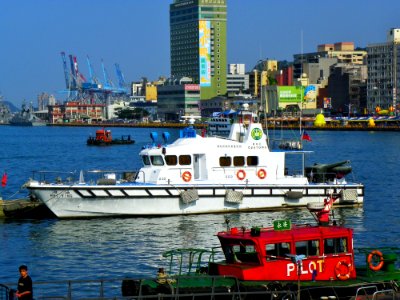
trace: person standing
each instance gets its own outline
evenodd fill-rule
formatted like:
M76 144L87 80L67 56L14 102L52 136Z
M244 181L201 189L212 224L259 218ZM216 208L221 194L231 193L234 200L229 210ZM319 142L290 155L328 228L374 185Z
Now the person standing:
M16 296L19 300L32 300L33 298L32 278L28 275L28 269L26 265L21 265L19 268L20 275L21 275L18 281L18 285L17 289Z

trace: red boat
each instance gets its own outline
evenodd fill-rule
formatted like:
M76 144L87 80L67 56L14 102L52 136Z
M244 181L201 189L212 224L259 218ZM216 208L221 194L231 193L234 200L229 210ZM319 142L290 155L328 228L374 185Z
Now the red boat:
M124 135L119 139L113 139L112 137L111 130L107 130L103 128L96 131L96 136L94 137L90 136L87 140L87 145L105 146L106 145L116 145L133 144L135 140L132 140L130 135Z
M235 280L229 289L223 290L224 294L233 292L240 296L256 290L261 293L276 293L270 297L282 299L361 299L356 297L361 296L365 299L385 299L389 295L391 299L400 299L399 289L400 271L395 266L398 248L363 249L357 251L365 256L366 265L359 267L355 267L355 250L353 246L353 230L336 224L329 217L330 210L336 198L332 196L326 199L323 205L310 203L309 209L314 215L318 225L292 225L290 220L276 220L273 227L263 228L254 227L250 229L233 227L217 234L225 260L214 263L215 252L196 249L188 249L189 263L188 272L182 271L182 256L185 250L180 249L167 252L163 255L169 257L172 263L178 255L181 263L178 267L170 265L169 274L178 269L178 274L171 276L168 284L174 289L167 289L164 293L174 293L178 290L182 293L198 293L199 274L211 278L207 285L203 279L203 290L199 293L204 293L205 289L211 289L215 294L215 289L229 286L229 277ZM129 282L135 285L136 295L143 290L152 295L155 291L160 292L160 281L157 286L149 281ZM201 258L207 253L211 254L204 265ZM214 278L225 278L219 281ZM253 294L249 299L256 298Z

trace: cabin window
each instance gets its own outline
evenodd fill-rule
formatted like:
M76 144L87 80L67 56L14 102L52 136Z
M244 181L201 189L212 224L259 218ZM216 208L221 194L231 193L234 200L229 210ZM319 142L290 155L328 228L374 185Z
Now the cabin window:
M277 259L277 257L283 258L287 257L287 254L290 254L290 243L286 242L282 242L284 243L268 244L267 243L266 247L267 260L273 260Z
M160 166L164 165L164 162L162 156L156 155L158 156L150 156L151 161L152 165L156 166Z
M245 164L245 158L242 156L235 156L233 159L234 166L244 166Z
M191 156L189 155L180 155L179 158L179 164L182 165L191 165Z
M345 238L333 238L331 239L325 239L324 242L324 253L327 254L333 254L344 253L348 252L347 245L347 239Z
M219 162L221 167L227 167L231 166L231 157L226 156L224 157L220 157Z
M235 241L234 244L225 245L224 244L223 249L225 256L227 262L230 263L236 262L237 263L259 263L258 254L254 245L253 243L249 241L243 242L245 241Z
M146 155L144 156L142 156L142 160L144 165L150 165L150 160L148 156Z
M165 160L166 164L171 166L172 164L172 166L177 165L177 156L175 155L165 155Z
M258 166L258 156L248 156L247 159L247 165L250 166Z
M302 241L296 242L296 255L300 255L302 254L306 256L315 256L319 255L319 241L317 240L309 240L307 241Z

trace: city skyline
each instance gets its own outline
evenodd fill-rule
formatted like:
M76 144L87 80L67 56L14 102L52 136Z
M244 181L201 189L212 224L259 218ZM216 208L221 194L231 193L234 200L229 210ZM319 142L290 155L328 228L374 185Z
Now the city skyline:
M0 2L0 17L2 21L0 28L1 44L0 91L5 99L20 107L23 100L36 103L38 94L44 92L55 95L58 100L64 97L59 91L66 90L61 55L62 51L77 56L80 70L85 76L89 77L86 59L87 54L98 78L102 79L101 60L103 60L108 72L116 84L114 64L119 64L127 82L139 81L142 76L154 81L160 76L169 76L170 70L169 7L173 0L130 1L118 0L111 2L105 0L91 1L77 1L27 0L19 2L5 0ZM385 42L387 33L390 28L399 28L400 24L397 12L400 7L400 2L393 0L381 1L379 9L372 0L363 1L359 0L347 1L341 0L329 3L314 0L284 1L277 2L261 0L240 1L236 0L228 0L227 45L228 63L244 63L248 72L260 59L293 60L293 54L315 52L318 44L346 41L354 42L356 47L365 47L370 44Z

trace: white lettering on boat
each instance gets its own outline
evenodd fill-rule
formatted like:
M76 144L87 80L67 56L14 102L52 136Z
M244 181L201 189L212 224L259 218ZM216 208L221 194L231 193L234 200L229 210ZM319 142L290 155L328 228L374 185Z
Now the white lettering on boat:
M318 273L321 273L323 270L323 260L319 260L315 261L310 261L308 264L308 268L306 265L304 268L304 262L303 265L301 272L302 275L311 274L312 274L313 270L317 270ZM297 266L293 263L289 263L288 265L287 263L287 277L290 277L295 270L296 270L295 266ZM294 273L297 274L297 273L298 272Z
M217 145L217 148L242 148L242 145Z
M70 191L66 190L64 191L60 191L62 192L57 191L53 191L50 195L50 198L72 198L72 193L71 195Z
M253 144L248 146L248 149L252 150L255 149L267 149L267 147L268 146L264 145L265 146L261 145L261 143L253 143Z

